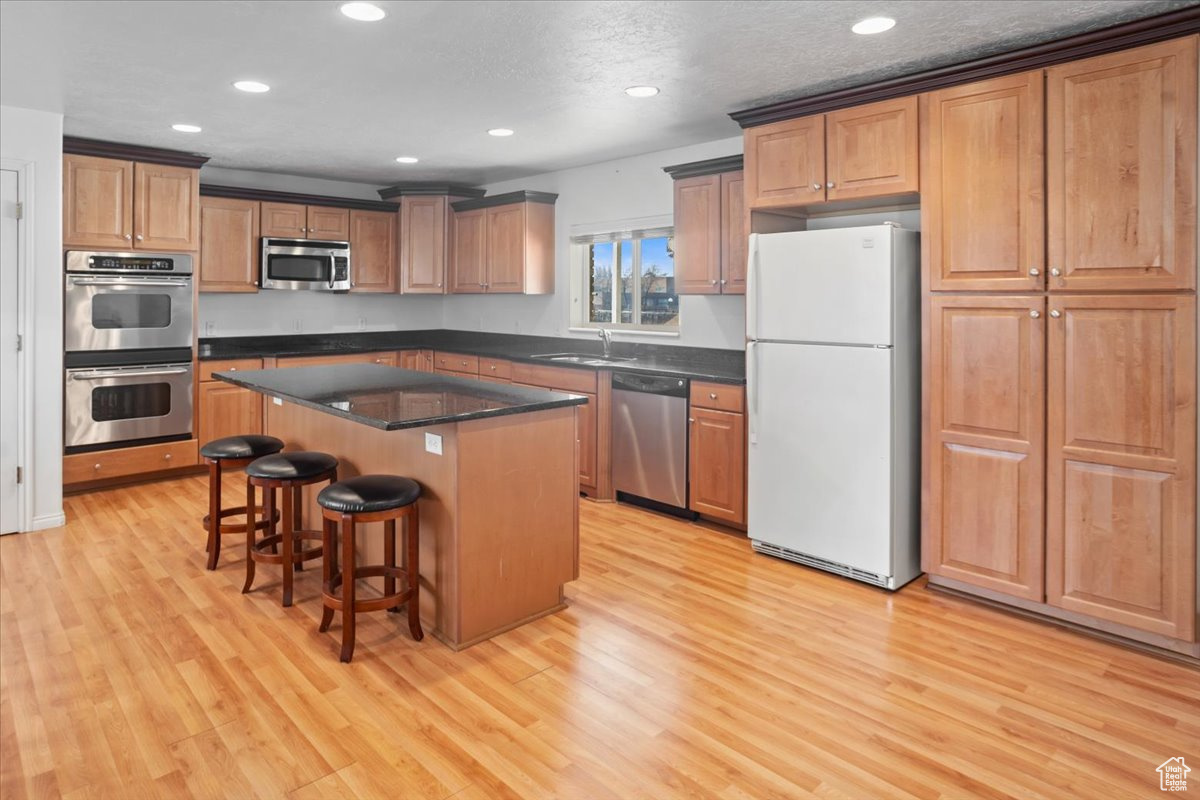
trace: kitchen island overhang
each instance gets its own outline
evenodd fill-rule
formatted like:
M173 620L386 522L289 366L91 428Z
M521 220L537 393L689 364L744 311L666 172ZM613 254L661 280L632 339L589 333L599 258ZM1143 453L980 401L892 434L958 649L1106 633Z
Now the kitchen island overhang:
M339 478L376 473L406 476L420 482L422 621L445 643L457 650L564 607L563 585L578 577L578 502L576 408L588 402L585 397L368 364L349 364L216 373L218 379L264 395L264 433L283 439L287 450L318 450L339 458ZM359 535L359 563L381 561L382 523L364 524ZM303 493L302 526L320 527L315 488Z

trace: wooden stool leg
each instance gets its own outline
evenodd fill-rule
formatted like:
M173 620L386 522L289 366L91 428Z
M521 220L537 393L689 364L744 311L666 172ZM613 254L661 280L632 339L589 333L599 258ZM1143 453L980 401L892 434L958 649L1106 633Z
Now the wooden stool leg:
M294 498L289 494L295 492L297 488L285 486L281 491L282 519L282 545L283 591L282 606L287 607L292 606L293 589L295 530L294 507Z
M332 520L322 517L322 532L323 562L322 568L323 586L328 586L336 573L336 531L335 524ZM323 605L322 618L319 628L319 632L326 632L332 622L334 611L330 606Z
M209 554L206 568L213 571L216 567L221 537L220 532L221 521L220 517L221 503L221 467L218 461L212 460L209 465L209 520L206 550Z
M419 513L415 502L405 520L405 535L407 554L406 564L408 585L411 591L411 596L408 602L408 615L410 632L414 640L419 641L423 639L423 632L421 626L419 608Z
M355 624L356 620L355 605L355 524L352 516L345 514L342 518L342 534L343 562L342 566L343 634L340 661L347 663L351 661L355 645Z
M246 538L246 579L241 593L249 593L254 580L256 563L253 557L254 548L256 537L252 528ZM262 506L264 516L268 523L265 532L268 536L274 534L274 489L264 486L262 490ZM247 481L247 498L248 514L253 515L255 489L254 485Z
M396 567L396 522L394 518L384 521L384 562L387 567ZM384 595L394 594L396 590L396 579L388 574L384 579ZM390 612L398 612L400 607L399 602L387 610Z
M293 530L300 529L304 529L302 517L302 491L300 487L294 487L292 492L293 514ZM300 571L304 571L304 563L301 559L295 565L296 570ZM302 552L304 546L302 541L297 541L294 547L294 552L297 545Z

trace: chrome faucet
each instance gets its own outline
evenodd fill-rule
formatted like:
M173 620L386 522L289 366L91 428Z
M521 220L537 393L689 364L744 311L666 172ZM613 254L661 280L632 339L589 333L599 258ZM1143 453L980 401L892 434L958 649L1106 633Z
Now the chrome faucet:
M598 333L603 341L603 354L605 358L610 358L612 335L610 330L602 327Z

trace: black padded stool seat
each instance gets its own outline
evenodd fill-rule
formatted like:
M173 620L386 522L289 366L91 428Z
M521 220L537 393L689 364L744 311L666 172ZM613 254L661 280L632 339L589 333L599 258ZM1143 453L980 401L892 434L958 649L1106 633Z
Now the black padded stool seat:
M242 435L221 438L209 442L201 447L199 453L201 457L209 459L234 459L257 458L278 453L284 449L284 442L275 437L263 435Z
M338 463L337 459L326 453L310 451L295 451L264 456L251 463L246 470L248 477L278 480L298 480L313 477L336 469Z
M318 504L327 509L344 513L364 513L384 511L406 506L417 500L421 493L420 485L411 479L388 475L366 475L345 479L324 488L317 497Z
M254 524L257 530L265 530L269 524L266 515L256 523L252 523L253 516L264 509L256 508L248 510L245 506L222 507L222 475L225 470L243 469L254 459L280 452L285 445L280 439L270 436L249 434L219 438L208 442L200 448L199 454L208 466L209 474L209 513L203 518L202 527L207 533L206 549L208 556L206 567L210 570L216 569L223 535L245 533L250 525ZM246 522L226 522L228 518L244 515ZM275 521L279 521L279 514L276 510L272 515Z

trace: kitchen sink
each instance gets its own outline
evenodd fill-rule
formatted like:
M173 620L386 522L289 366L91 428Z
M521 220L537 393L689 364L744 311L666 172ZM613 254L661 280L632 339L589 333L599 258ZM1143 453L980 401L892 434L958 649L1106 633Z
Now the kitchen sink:
M602 356L604 355L570 353L553 353L549 354L539 354L530 356L529 358L558 362L572 363L593 366L599 366L629 362L636 359L630 357Z

